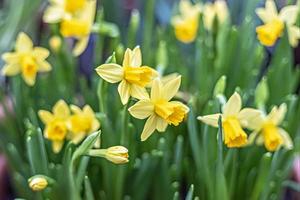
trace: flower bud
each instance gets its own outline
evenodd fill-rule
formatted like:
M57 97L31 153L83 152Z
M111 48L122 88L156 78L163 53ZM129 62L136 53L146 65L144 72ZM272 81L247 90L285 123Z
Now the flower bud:
M28 180L29 186L33 191L39 191L43 190L48 186L48 182L47 179L42 176L36 175L38 176L34 176Z
M123 164L128 162L128 149L122 146L112 146L114 147L110 147L107 149L96 149L90 150L88 154L89 156L100 157L106 158L108 160L116 164Z
M61 44L62 42L60 37L58 36L52 36L49 40L49 44L52 51L57 52L58 52L61 46Z

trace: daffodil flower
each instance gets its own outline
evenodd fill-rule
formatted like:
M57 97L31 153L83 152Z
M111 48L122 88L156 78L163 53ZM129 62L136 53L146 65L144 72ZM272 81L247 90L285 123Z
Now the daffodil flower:
M199 18L200 10L200 5L198 4L193 5L189 0L181 0L179 4L179 15L174 16L172 20L172 24L174 28L175 32L175 35L178 40L184 43L190 43L194 41L196 37L198 29Z
M230 148L241 147L247 144L247 135L242 127L248 126L248 124L259 116L261 112L259 110L248 108L241 109L242 105L241 98L239 94L235 92L229 99L223 107L223 112L215 114L203 116L199 116L198 119L203 122L214 127L218 127L218 120L221 115L222 121L223 135L224 143Z
M270 151L274 151L278 150L281 146L285 147L287 149L291 149L293 148L293 144L291 139L288 133L283 129L278 126L282 123L282 122L284 118L287 108L286 104L282 103L279 108L276 105L267 116L263 114L259 117L254 120L249 124L249 128L253 129L254 131L249 137L249 144L253 143L255 140L258 145L264 144L267 150Z
M70 115L70 111L68 106L63 100L59 100L54 106L52 110L53 113L50 112L45 110L39 110L38 114L40 118L45 125L44 133L44 137L52 141L52 148L55 153L59 153L61 149L68 132L67 123L69 119Z
M178 91L180 86L181 80L181 76L177 76L177 77L169 81L165 84L162 84L161 80L157 78L153 81L152 85L150 98L141 100L128 109L131 115L136 118L142 119L148 118L146 122L143 130L141 136L141 140L144 141L156 130L160 132L164 132L168 125L173 125L177 126L183 121L187 114L189 110L187 106L180 102L176 101L169 101L174 97Z
M141 66L142 62L141 52L139 46L136 46L133 50L129 49L126 50L125 53L122 66L114 63L104 64L96 68L96 70L99 76L108 82L112 83L116 83L120 82L118 86L118 90L121 100L122 104L127 104L130 96L139 99L145 99L150 98L148 94L145 87L151 83L153 79L157 76L157 72L153 69L147 66Z
M46 10L43 18L46 23L60 23L60 30L61 34L65 37L73 37L77 39L76 45L73 50L73 54L76 56L80 55L85 49L88 43L89 38L94 20L95 16L96 8L96 0L75 0L77 1L67 0L62 1L56 0L52 0L50 6Z
M223 24L228 18L229 14L228 8L226 2L223 0L218 0L213 3L209 2L208 2L204 5L203 12L203 19L204 25L207 30L211 30L213 26L213 21L214 23L215 17L217 19L219 24Z
M99 129L100 125L99 121L97 120L94 112L92 109L89 105L85 105L82 110L77 106L71 104L70 108L73 113L70 117L68 123L68 128L70 131L69 138L76 144L80 142L85 136Z
M36 76L38 72L47 72L51 70L51 66L45 59L49 56L49 52L47 49L40 47L34 47L32 41L25 33L21 32L18 36L16 41L15 48L15 52L5 53L2 55L2 59L6 62L2 70L2 74L8 76L14 76L21 73L24 80L29 86L33 86L36 80Z
M274 0L266 0L265 8L260 8L256 9L256 13L260 18L263 21L264 25L258 26L256 29L258 39L260 43L266 46L273 46L279 37L283 36L284 27L284 23L286 26L288 34L289 42L292 47L296 47L300 38L300 28L295 25L297 18L299 9L297 5L290 5L285 7L278 13Z

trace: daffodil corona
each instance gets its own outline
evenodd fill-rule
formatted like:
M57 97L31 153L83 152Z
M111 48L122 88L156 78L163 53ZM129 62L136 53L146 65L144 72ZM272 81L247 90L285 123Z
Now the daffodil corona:
M203 116L199 116L198 119L203 122L214 127L218 127L218 121L221 116L222 120L223 136L224 142L229 148L241 147L247 144L247 135L243 129L243 127L247 127L248 124L259 116L261 112L258 110L250 108L245 108L241 110L242 103L240 95L238 93L234 93L229 99L227 103L223 107L223 113L219 113L210 115Z
M141 66L142 62L141 52L139 46L136 46L133 50L127 49L125 53L122 66L112 63L100 65L96 70L99 76L108 82L113 83L120 82L118 88L119 95L123 104L127 104L130 96L139 99L145 99L150 98L148 94L145 87L151 83L153 79L157 76L157 72L153 69L147 66Z
M259 118L257 118L249 124L249 128L253 129L255 131L250 135L249 140L250 144L254 142L256 139L256 143L260 145L260 144L264 144L267 150L270 151L276 151L282 146L288 149L289 149L293 148L293 144L290 138L288 133L283 129L279 127L279 126L283 120L287 109L286 104L281 104L279 108L276 106L272 109L270 113L267 115L262 114Z
M294 47L298 45L298 41L300 38L300 28L295 25L299 8L299 5L290 5L285 7L278 13L274 0L266 0L265 8L259 8L255 10L257 14L260 18L263 21L264 25L258 26L256 29L258 39L263 45L268 46L273 46L279 37L283 36L284 29L284 25L286 25L290 45Z
M181 80L181 76L177 76L177 77L169 81L164 84L158 78L154 80L152 85L150 98L141 100L131 107L129 109L130 114L136 118L141 119L148 118L145 124L143 131L141 135L141 140L144 141L156 130L160 132L164 132L167 128L168 124L177 126L183 121L189 110L189 108L182 103L177 101L169 101L174 97L178 91L180 86Z
M40 47L34 47L32 41L25 33L21 32L18 36L16 42L15 48L15 52L5 53L2 55L2 59L6 62L2 70L2 74L8 76L13 76L21 73L24 80L29 86L33 86L35 84L36 78L38 72L47 72L51 70L51 66L45 59L49 56L49 52L47 49Z

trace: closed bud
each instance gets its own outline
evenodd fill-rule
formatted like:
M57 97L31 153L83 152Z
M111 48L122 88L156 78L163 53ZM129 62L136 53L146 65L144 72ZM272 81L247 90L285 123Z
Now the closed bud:
M269 92L267 83L267 79L264 77L259 83L256 88L255 93L255 102L258 107L264 107L265 104L268 99L269 95Z
M217 82L214 89L214 96L222 95L223 94L226 87L226 76L221 76Z
M49 40L49 44L52 51L57 52L60 50L62 41L61 42L61 38L58 36L52 36Z
M40 175L35 175L37 176L34 176L28 180L29 186L33 191L39 191L43 190L48 186L48 182L46 178Z
M122 146L112 146L114 147L110 147L107 149L102 149L90 150L88 154L89 156L100 157L106 158L108 160L116 164L123 164L128 162L128 149Z

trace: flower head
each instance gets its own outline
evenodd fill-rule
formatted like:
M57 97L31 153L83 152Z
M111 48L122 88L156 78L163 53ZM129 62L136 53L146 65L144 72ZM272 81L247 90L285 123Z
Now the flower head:
M169 101L174 97L178 91L180 86L181 80L181 76L177 76L177 77L171 80L164 84L158 78L153 81L151 90L151 94L149 99L144 99L139 101L131 107L129 109L130 114L136 118L141 119L148 118L145 124L143 131L141 135L141 140L144 141L156 130L160 132L164 132L166 130L167 126L172 124L176 126L180 124L184 119L189 110L189 108L182 103L177 101Z
M34 85L36 78L37 72L47 72L51 70L51 66L45 59L49 56L49 52L47 49L40 47L34 47L32 41L25 33L21 32L18 36L16 42L15 48L15 52L5 53L2 55L2 59L6 62L2 70L2 74L8 76L13 76L21 73L23 78L26 83L30 86Z
M113 146L106 149L93 149L89 151L88 155L97 157L101 157L105 158L110 161L116 164L123 164L129 162L128 157L128 149L122 146Z
M122 66L112 63L100 65L96 70L99 76L108 82L112 83L116 83L120 82L118 88L119 95L123 104L127 104L130 96L138 99L142 99L149 98L148 94L145 87L152 82L153 78L157 76L157 72L153 69L147 66L142 66L142 60L141 53L139 45L132 50L128 48L125 53Z
M175 34L176 38L182 42L187 43L193 42L195 39L197 34L199 19L200 9L200 5L198 4L193 5L193 4L188 1L190 0L181 0L179 4L179 15L174 16L172 20L172 25L174 26Z
M99 121L97 120L94 112L89 105L85 105L82 110L77 106L71 104L70 108L73 113L70 117L68 121L68 128L70 131L69 137L75 144L81 141L86 135L91 133L99 129L100 125Z
M247 135L242 128L247 126L252 120L256 118L260 115L260 111L255 109L247 108L241 109L242 103L241 98L239 94L235 92L229 99L227 103L223 107L223 112L215 114L203 116L199 116L198 119L203 122L214 127L218 127L218 120L221 115L222 119L222 123L224 143L230 148L237 147L241 147L247 144Z
M34 191L40 191L45 189L48 185L48 181L44 178L41 176L37 176L30 178L28 181L29 187Z
M50 6L46 10L44 14L43 19L46 23L60 23L60 30L61 34L65 37L72 37L78 39L72 53L76 56L80 55L85 49L88 43L88 42L95 16L96 8L96 0L78 0L74 1L70 0L64 0L62 1L54 0L50 2Z
M258 26L256 30L259 42L266 46L273 46L279 37L283 36L284 27L284 23L287 29L290 45L294 47L298 45L298 41L300 38L300 28L295 25L299 8L297 5L292 5L282 8L280 12L278 13L274 0L266 0L265 8L260 8L256 9L256 13L260 18L263 21L264 25Z
M63 145L65 139L68 132L67 125L70 115L70 111L68 106L63 100L59 100L54 106L52 110L52 113L48 111L44 110L39 110L38 114L43 123L45 124L44 137L52 141L52 148L55 153L58 153L61 149Z
M275 151L281 147L282 146L288 149L289 149L293 148L293 144L290 138L288 133L283 129L279 127L279 126L283 120L287 109L286 104L281 104L279 108L276 105L267 116L262 114L260 116L250 123L248 125L249 128L254 130L254 131L250 136L249 143L252 143L256 138L256 143L259 144L264 144L267 150L270 151Z
M228 8L225 0L218 0L213 3L209 2L204 5L203 11L203 15L204 25L207 30L211 30L213 26L214 20L217 19L219 24L223 24L228 17L229 15Z

